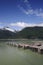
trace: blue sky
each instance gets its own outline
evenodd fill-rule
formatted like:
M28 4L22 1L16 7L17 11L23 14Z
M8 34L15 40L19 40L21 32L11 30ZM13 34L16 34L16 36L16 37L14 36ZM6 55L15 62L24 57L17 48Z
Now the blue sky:
M0 0L0 28L7 26L9 26L9 27L14 29L19 30L25 27L38 26L43 26L43 0Z

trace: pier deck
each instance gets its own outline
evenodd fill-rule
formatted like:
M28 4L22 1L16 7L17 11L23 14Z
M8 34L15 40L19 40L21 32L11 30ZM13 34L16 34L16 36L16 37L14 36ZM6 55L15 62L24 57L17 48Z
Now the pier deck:
M12 46L25 49L29 49L35 52L37 52L41 54L43 54L43 45L39 44L32 44L34 45L26 44L20 44L22 43L16 44L18 43L15 44L14 42L12 43L11 44L10 42L6 44Z

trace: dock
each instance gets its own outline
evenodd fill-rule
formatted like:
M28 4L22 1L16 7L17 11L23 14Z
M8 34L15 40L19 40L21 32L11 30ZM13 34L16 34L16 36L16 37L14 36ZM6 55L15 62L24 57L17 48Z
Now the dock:
M25 44L19 43L19 44L12 42L8 42L7 45L8 45L19 48L23 48L25 51L25 49L29 49L34 52L39 52L37 53L43 54L43 44L39 43L34 43L33 45L31 44Z

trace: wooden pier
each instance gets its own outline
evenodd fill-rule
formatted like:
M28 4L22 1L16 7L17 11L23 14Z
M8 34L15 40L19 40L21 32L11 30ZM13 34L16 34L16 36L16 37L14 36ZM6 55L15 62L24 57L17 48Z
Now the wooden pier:
M38 44L34 43L33 45L29 44L23 44L19 43L19 44L13 42L9 42L6 44L14 47L16 47L25 49L29 49L35 52L37 52L41 54L43 54L43 44L42 46L39 42Z

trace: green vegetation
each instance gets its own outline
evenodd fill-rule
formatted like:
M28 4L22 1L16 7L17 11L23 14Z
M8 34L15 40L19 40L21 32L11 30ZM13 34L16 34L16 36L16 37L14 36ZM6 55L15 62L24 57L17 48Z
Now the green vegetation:
M0 30L0 39L14 39L21 38L34 39L43 39L43 27L27 27L25 28L20 31L15 33L16 32L12 32L7 30Z
M19 32L17 33L16 33L18 38L22 38L35 39L43 39L43 27L27 27L23 29Z

